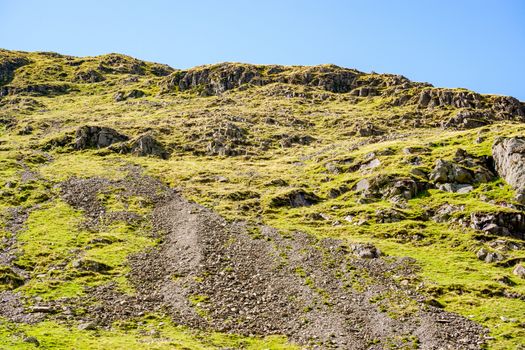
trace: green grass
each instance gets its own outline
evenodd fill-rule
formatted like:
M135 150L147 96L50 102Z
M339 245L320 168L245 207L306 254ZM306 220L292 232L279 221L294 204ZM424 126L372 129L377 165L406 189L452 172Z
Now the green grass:
M269 336L264 338L254 337L245 337L237 335L212 332L202 332L171 324L168 320L153 316L140 322L124 323L115 326L110 330L84 331L52 322L45 321L32 326L21 324L15 324L0 320L0 347L7 350L14 349L92 349L142 349L146 348L159 350L166 349L186 349L205 350L230 348L252 350L274 349L278 350L293 349L300 349L295 345L288 343L285 337L275 336ZM37 339L40 345L37 347L33 344L23 341L29 337L33 337Z
M18 237L23 252L16 263L30 270L33 278L20 289L25 293L53 299L64 297L72 297L82 295L85 287L103 284L113 280L117 282L122 289L128 292L132 291L124 276L130 271L126 260L130 254L138 252L155 243L153 239L149 237L149 229L145 223L131 224L120 222L116 222L95 233L83 230L79 228L84 218L81 212L75 210L65 203L57 201L47 203L41 208L32 212L27 221L27 229L20 233ZM111 270L107 273L87 272L76 271L74 265L79 259L96 261L110 266Z

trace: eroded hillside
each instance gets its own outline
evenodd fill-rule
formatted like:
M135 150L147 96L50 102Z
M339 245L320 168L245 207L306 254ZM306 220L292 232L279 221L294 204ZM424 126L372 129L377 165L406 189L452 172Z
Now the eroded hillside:
M81 58L50 53L0 52L0 347L5 348L180 348L327 348L518 349L525 341L525 199L524 146L525 105L512 97L483 95L468 90L437 88L396 75L370 74L331 65L309 67L224 63L181 70L116 54Z

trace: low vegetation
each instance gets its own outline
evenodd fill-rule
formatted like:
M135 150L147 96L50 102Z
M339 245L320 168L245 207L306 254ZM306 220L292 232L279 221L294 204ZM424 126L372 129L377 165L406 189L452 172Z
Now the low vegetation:
M475 223L481 215L525 215L523 205L516 201L515 192L496 172L485 178L459 183L465 190L449 191L431 178L439 158L478 174L481 163L490 168L491 147L497 138L525 135L525 104L508 97L481 95L462 89L439 89L395 75L368 74L332 66L306 67L257 66L232 63L200 67L184 71L115 54L82 58L49 53L31 53L0 50L0 292L17 294L27 310L45 300L54 302L88 295L91 288L112 285L126 294L133 295L128 257L158 245L163 237L151 223L154 207L149 194L126 194L130 169L136 169L167 184L188 199L213 210L229 221L247 221L249 225L269 225L285 235L300 231L318 237L372 243L387 257L414 257L420 270L414 279L404 282L422 295L429 304L461 315L488 328L487 349L519 349L525 342L525 279L512 273L517 264L525 262L525 242L521 232L508 229L506 235L480 229ZM214 348L285 349L299 347L282 336L226 334L209 329L192 329L175 324L162 312L114 322L112 328L85 327L67 318L42 317L32 324L15 320L0 305L0 347L8 349L55 348L167 348L210 349ZM103 179L112 183L97 193L100 214L64 199L64 184L72 179ZM96 142L79 148L79 128L86 126L107 127L139 143L101 141L104 135L96 134ZM387 301L374 301L390 318L401 318L413 309L410 303L393 295ZM317 286L316 278L299 269L297 273L307 285ZM189 301L197 306L206 302L206 295L193 295ZM406 348L418 348L418 339L406 338ZM479 259L480 248L492 254L490 259ZM256 228L250 231L253 237L262 237Z

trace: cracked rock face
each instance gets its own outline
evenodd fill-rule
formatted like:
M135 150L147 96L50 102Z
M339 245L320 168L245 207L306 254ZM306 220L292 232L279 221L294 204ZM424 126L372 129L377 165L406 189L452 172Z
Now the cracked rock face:
M163 85L164 90L178 89L182 91L197 88L202 95L219 95L224 92L248 84L260 86L278 82L283 83L316 87L336 93L347 93L356 87L355 80L359 73L357 71L332 65L320 66L314 66L297 72L285 66L267 66L263 68L259 66L244 64L221 63L217 65L198 67L185 71L177 71L168 76Z
M516 198L520 203L525 204L525 138L521 137L515 137L513 138L501 138L496 140L492 148L496 171L516 192Z

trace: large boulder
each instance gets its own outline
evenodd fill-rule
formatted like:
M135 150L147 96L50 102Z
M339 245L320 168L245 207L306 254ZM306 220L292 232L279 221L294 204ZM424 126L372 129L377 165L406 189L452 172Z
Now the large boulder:
M168 158L168 153L162 144L158 141L150 134L145 134L136 138L129 143L129 152L134 155L139 156L151 156L158 157L164 159Z
M514 137L512 138L500 138L496 140L492 148L492 152L495 164L496 171L517 193L516 198L520 203L525 204L525 138L521 137Z
M93 126L83 126L78 128L75 135L75 141L74 148L78 150L84 149L97 148L95 149L107 147L115 143L127 141L129 137L120 133L113 129L107 127Z
M469 184L474 182L474 177L472 171L464 167L446 160L438 159L433 170L430 174L430 180L439 183L450 183Z

